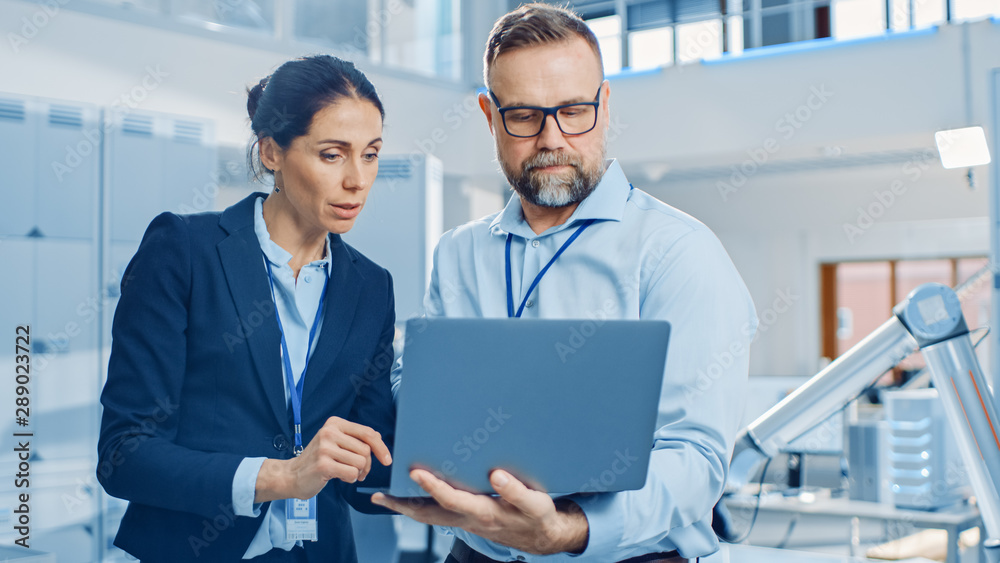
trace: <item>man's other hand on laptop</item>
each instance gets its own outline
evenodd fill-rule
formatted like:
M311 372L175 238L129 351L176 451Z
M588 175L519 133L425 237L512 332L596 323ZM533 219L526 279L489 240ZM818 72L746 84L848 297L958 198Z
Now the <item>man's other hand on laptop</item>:
M580 553L586 548L589 528L586 517L578 505L569 500L559 499L554 501L547 494L531 489L505 471L494 469L489 479L499 497L462 491L454 488L425 470L413 469L409 476L432 497L403 499L378 493L373 495L372 502L427 524L460 528L484 538L521 551L538 554L551 554L565 552Z

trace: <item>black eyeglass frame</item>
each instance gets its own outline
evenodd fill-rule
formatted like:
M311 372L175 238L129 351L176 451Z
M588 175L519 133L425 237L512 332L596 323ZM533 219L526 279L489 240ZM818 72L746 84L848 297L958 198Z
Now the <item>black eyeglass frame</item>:
M543 131L549 115L552 115L560 131L565 135L582 135L590 132L596 127L600 101L600 94L604 84L602 80L593 102L579 102L550 107L530 106L512 106L502 107L492 90L488 90L489 95L496 106L504 126L504 128L508 135L520 138L528 138L538 136ZM592 126L586 130L578 133L569 133L564 130L559 120L557 112L562 109L580 105L589 105L594 107L594 122ZM519 135L511 133L506 122L506 112L512 110L537 110L542 112L543 116L539 130L535 133L531 135Z

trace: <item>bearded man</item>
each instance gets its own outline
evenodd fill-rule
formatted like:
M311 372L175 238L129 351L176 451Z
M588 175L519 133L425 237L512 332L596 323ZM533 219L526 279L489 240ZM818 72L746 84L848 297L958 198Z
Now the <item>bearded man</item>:
M485 55L485 82L489 91L478 99L495 142L498 161L515 193L502 211L449 231L439 241L425 307L427 316L476 317L662 319L672 323L671 338L646 484L641 490L579 494L556 499L531 489L500 468L490 474L498 496L476 495L455 489L425 470L413 470L410 476L434 498L428 502L408 502L376 493L372 501L426 523L449 527L457 538L447 563L514 561L637 562L684 561L713 553L719 546L711 525L713 507L722 494L746 393L749 349L758 321L747 289L718 239L704 224L630 185L617 161L605 159L611 85L604 77L598 42L583 20L568 10L544 4L528 4L501 17L490 34ZM616 385L615 373L607 373L607 386ZM553 404L551 417L559 417L559 404ZM654 103L647 110L664 111Z

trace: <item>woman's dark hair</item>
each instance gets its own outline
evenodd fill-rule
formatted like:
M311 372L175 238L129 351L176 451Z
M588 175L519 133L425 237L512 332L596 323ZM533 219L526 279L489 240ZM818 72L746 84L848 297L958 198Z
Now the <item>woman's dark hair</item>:
M271 137L282 149L287 149L295 138L306 134L315 114L330 104L347 97L370 101L377 109L384 120L385 113L382 103L374 87L364 74L351 63L330 55L316 55L292 60L283 64L271 75L260 80L258 84L248 89L247 109L254 138L248 149L248 160L249 168L254 179L260 181L263 173L272 173L260 164L257 146L262 138Z

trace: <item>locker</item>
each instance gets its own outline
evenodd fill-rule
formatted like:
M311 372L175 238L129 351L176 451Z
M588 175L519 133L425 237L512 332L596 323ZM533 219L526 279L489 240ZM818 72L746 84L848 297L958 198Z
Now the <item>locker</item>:
M0 207L0 259L10 266L0 282L0 291L5 297L0 312L13 340L13 328L19 323L31 325L32 347L30 426L23 429L34 433L32 440L33 512L38 524L32 529L32 547L57 554L60 561L92 561L109 554L113 559L122 552L109 546L125 503L107 498L94 478L99 420L99 394L106 377L112 316L118 299L120 280L150 220L161 211L212 210L218 188L212 173L216 165L213 128L209 121L150 113L105 110L97 106L0 94L0 163L5 173L3 189L8 205ZM22 430L12 418L0 422L0 466L14 467L13 433ZM10 522L13 487L12 471L0 471L0 525ZM0 403L14 404L14 386L0 387ZM12 347L0 352L0 359L13 366ZM12 539L0 529L0 541ZM108 214L103 213L102 202L107 202Z
M8 95L0 95L0 168L4 173L4 188L5 205L0 207L0 235L27 235L35 226L36 205L35 192L36 183L35 148L37 144L37 129L38 115L28 100Z
M176 212L205 211L213 209L218 187L214 182L216 163L213 130L207 122L152 113L131 111L113 116L107 145L110 153L109 176L110 217L111 239L117 241L139 241L150 221L161 212L168 211Z
M8 324L0 329L11 332L11 340L15 324L32 322L34 311L34 284L35 268L34 239L23 237L2 237L0 241L0 260L4 265L4 275L0 277L0 305L3 313L2 317ZM13 350L8 347L0 347L0 358L12 362L4 365L13 365ZM0 386L1 392L4 386Z
M4 326L0 328L8 345L0 347L0 362L10 370L12 380L15 370L14 343L16 326L24 324L30 325L32 350L38 333L37 328L33 322L35 309L35 262L34 239L18 237L7 237L0 244L0 262L11 265L0 278L0 293L3 297L1 317L4 321ZM20 431L12 418L6 418L0 425L0 453L0 483L13 483L13 471L16 455L13 451L14 443L12 433ZM15 398L14 385L1 385L0 390L0 405L14 406ZM29 377L33 374L33 365L30 370Z
M110 207L110 235L112 240L140 240L145 228L153 217L161 211L162 178L163 174L162 158L163 142L154 132L154 118L150 115L133 112L117 115L108 130L109 171L108 176Z
M101 153L100 112L95 106L51 102L42 102L39 116L36 160L37 198L37 226L43 236L93 239L97 234L99 176Z
M411 317L421 314L423 299L432 268L433 251L443 231L443 178L441 161L430 155L380 156L379 174L367 197L366 203L354 226L343 238L369 258L390 271L393 276L397 322L401 323Z
M96 451L99 356L98 345L99 317L94 310L97 302L96 275L97 254L96 246L86 241L38 239L35 243L37 268L36 317L35 324L39 341L46 342L47 351L43 354L36 352L36 370L33 377L33 424L44 439L39 441L38 453L44 459L82 457L91 456Z
M164 140L163 157L165 162L176 164L164 167L162 178L163 183L159 211L167 211L187 213L213 210L218 190L215 175L217 157L211 137L212 131L204 123L179 118L172 120L173 134ZM184 163L180 167L177 163Z

